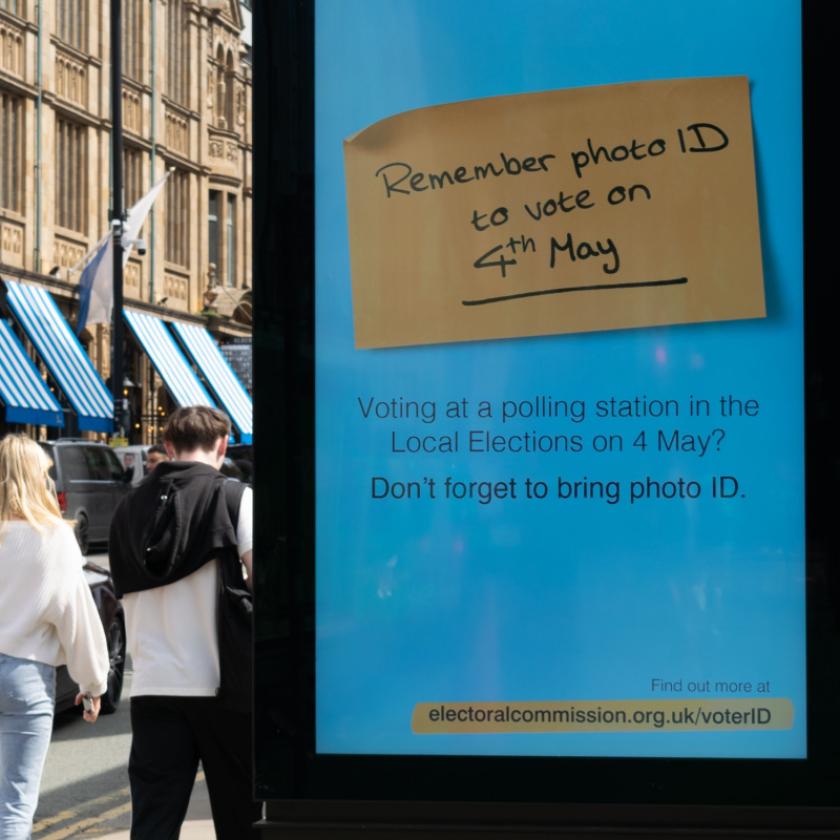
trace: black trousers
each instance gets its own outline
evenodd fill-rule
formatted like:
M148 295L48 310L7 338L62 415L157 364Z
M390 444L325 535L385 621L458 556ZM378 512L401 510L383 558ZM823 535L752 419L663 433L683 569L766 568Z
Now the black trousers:
M131 840L177 840L187 810L199 760L202 764L208 788L217 840L244 840L258 836L251 826L260 818L260 805L252 800L252 775L251 716L224 710L216 698L143 696L131 699L132 743L129 764L132 811Z

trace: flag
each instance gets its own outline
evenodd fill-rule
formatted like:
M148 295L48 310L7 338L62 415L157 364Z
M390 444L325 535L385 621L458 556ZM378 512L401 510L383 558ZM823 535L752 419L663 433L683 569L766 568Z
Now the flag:
M123 265L126 265L130 256L132 247L149 212L172 170L168 170L137 203L130 208L123 228L124 232L124 238L127 242L123 254Z
M79 283L80 289L80 300L76 331L78 336L88 324L110 323L113 301L113 239L109 232L98 244L82 273Z
M86 326L98 323L110 323L113 309L113 239L110 231L100 241L90 256L80 278L80 305L76 331L78 335ZM129 209L123 228L123 268L128 263L134 243L153 204L171 172L167 171L139 201Z

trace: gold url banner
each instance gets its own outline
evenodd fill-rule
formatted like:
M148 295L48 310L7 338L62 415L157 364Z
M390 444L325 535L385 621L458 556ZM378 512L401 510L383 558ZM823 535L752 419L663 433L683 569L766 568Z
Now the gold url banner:
M789 699L752 697L702 700L555 701L450 703L426 702L416 704L412 717L412 731L416 734L458 734L576 732L689 731L772 730L791 729L793 724L793 704Z

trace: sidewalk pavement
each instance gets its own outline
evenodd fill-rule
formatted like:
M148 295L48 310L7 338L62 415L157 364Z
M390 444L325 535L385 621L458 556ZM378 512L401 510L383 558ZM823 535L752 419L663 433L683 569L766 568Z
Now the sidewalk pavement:
M187 814L180 833L180 840L217 840L212 820L210 804L206 786L201 772L194 788ZM128 830L123 830L103 835L97 835L97 840L129 840L130 834Z
M187 820L183 825L180 834L180 840L215 840L216 836L213 827L212 820ZM97 840L129 840L130 835L127 830L100 836Z

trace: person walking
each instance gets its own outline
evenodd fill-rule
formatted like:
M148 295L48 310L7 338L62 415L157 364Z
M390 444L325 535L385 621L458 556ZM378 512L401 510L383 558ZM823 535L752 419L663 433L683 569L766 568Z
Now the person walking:
M62 519L50 473L51 461L40 445L22 435L8 435L0 441L0 645L0 840L29 839L53 723L56 666L66 664L72 678L78 683L77 706L85 696L91 698L83 718L93 724L99 715L100 697L107 689L109 658L103 627L83 572L83 559L70 525Z
M131 840L176 840L185 817L199 762L204 766L217 840L244 840L255 835L251 825L260 818L260 807L252 800L250 677L242 677L231 686L230 632L225 620L224 583L233 568L240 584L232 590L246 597L242 565L251 577L252 495L249 487L221 475L231 424L223 412L204 406L178 408L169 418L162 437L170 460L159 463L119 505L111 525L110 562L117 593L123 600L126 617L127 642L134 669L131 697L132 746L128 765L132 804ZM250 659L250 625L238 651L233 651L234 666Z

